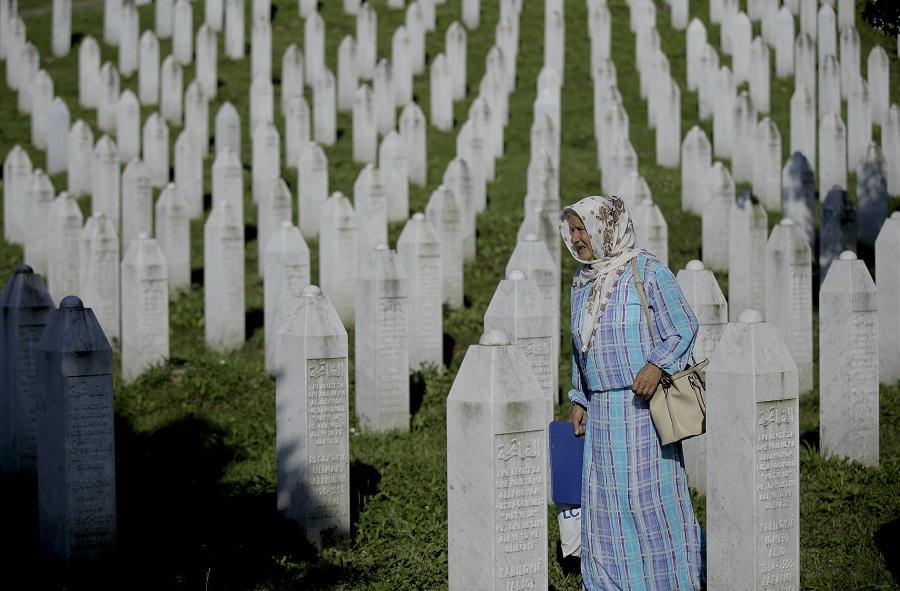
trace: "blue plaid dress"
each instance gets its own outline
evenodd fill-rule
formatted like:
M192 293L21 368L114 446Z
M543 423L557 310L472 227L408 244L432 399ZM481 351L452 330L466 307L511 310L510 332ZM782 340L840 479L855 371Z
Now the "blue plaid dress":
M568 397L588 409L582 485L582 547L581 568L585 590L700 590L703 576L702 534L691 505L680 444L661 446L650 416L648 403L634 396L630 388L637 373L649 360L671 374L683 369L691 351L698 323L673 274L654 256L642 250L637 260L650 306L657 344L654 348L643 315L630 264L620 278L603 314L589 350L582 355L579 335L591 284L572 289L573 387Z

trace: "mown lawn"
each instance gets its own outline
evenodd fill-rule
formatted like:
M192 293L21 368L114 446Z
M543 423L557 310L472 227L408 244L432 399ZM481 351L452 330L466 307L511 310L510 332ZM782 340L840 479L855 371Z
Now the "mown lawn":
M206 350L203 343L202 220L191 224L194 280L190 290L170 304L171 361L127 387L116 380L120 555L114 566L66 582L34 564L35 530L27 497L3 534L8 572L27 574L34 587L81 588L294 589L441 589L447 586L445 400L465 349L481 335L482 317L515 244L516 230L523 217L530 124L537 76L542 63L543 2L526 0L522 14L517 89L510 98L510 124L506 132L506 155L497 162L497 179L488 186L489 207L478 219L478 261L465 269L466 307L445 312L445 345L449 370L412 376L412 429L408 435L360 433L351 417L353 536L314 550L276 516L275 503L274 379L263 371L262 287L256 273L255 210L250 199L249 60L228 62L219 43L219 92L210 106L211 118L223 101L232 101L242 115L247 236L247 343L240 351L224 356ZM900 482L900 384L881 391L881 467L867 468L818 456L818 399L816 390L801 398L801 588L806 589L896 589L900 574L900 503L897 493ZM614 58L641 170L669 224L671 268L678 269L700 254L700 220L680 211L680 172L655 166L654 133L645 127L645 104L640 100L634 66L634 38L627 28L627 8L623 0L612 0ZM567 1L567 84L563 91L561 198L563 204L600 191L592 126L592 96L584 0ZM456 128L452 134L428 129L428 187L410 187L410 208L420 212L455 152L455 138L484 70L484 59L493 41L499 3L484 1L481 28L469 32L468 59L469 97L455 104ZM73 115L95 125L94 113L77 107L77 48L67 58L51 59L49 1L20 0L30 37ZM682 132L697 122L696 96L685 89L685 34L670 29L667 6L658 1L658 26L673 74L682 86ZM27 149L36 167L43 166L44 155L30 146L29 118L16 114L14 93L0 88L0 147L4 155L15 142ZM359 168L351 160L350 116L339 114L339 142L328 150L331 189L350 195ZM303 43L296 2L273 1L273 71L277 87L282 53L291 42ZM335 70L338 42L356 30L354 20L342 14L340 0L323 0L319 5L327 24L327 64ZM891 54L892 98L897 102L900 71L893 41L858 20L863 60L876 42ZM788 150L788 107L793 85L772 75L772 116L782 133L785 158ZM460 0L450 0L438 8L437 30L427 36L428 61L443 49L445 28L460 15ZM403 21L403 12L387 10L385 0L377 0L379 56L389 57L391 32ZM102 14L98 3L86 3L74 11L73 36L101 35ZM551 589L580 590L579 576L565 573L556 558L554 520L551 515ZM0 276L6 277L22 259L21 248L0 242ZM416 77L415 95L426 114L429 110L427 75ZM564 333L560 375L570 376L568 339ZM708 23L706 1L692 0L691 11ZM141 8L142 28L153 26L153 6ZM203 2L195 2L194 24L202 22ZM563 284L562 319L568 318L568 293ZM311 242L313 277L317 277L317 246ZM709 24L709 41L718 46L718 27ZM57 190L65 188L65 173L52 177ZM116 61L116 50L104 47L102 59ZM287 181L296 188L296 175L284 168ZM184 72L185 87L194 75L190 66ZM402 225L391 227L392 246ZM168 55L171 42L163 41L161 55ZM135 89L136 75L121 84ZM575 267L563 261L565 278ZM695 500L702 519L704 499ZM275 119L283 132L279 108ZM209 160L205 187L209 191Z

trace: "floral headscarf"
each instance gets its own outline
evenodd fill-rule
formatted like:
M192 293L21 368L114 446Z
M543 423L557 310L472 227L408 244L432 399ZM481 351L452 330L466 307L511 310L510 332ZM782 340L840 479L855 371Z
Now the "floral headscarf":
M573 257L581 264L573 281L575 288L594 282L587 304L587 316L581 326L582 353L587 351L595 328L609 299L618 279L638 252L632 221L622 199L615 196L590 196L562 209L560 214L559 227L562 237ZM573 245L567 218L574 214L581 219L589 236L595 259L589 261L580 259L577 250Z

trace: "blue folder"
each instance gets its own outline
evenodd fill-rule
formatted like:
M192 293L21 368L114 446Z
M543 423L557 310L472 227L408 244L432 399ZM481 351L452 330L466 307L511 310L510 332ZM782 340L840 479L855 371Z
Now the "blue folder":
M550 455L553 500L559 504L581 505L581 492L584 437L575 437L571 423L563 421L552 421L549 425Z

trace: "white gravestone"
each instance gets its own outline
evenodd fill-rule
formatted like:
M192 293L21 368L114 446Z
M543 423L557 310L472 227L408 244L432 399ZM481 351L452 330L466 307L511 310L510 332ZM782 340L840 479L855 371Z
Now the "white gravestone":
M28 205L28 192L33 171L32 163L27 152L16 144L8 153L3 165L3 181L4 240L8 242L23 245L25 240Z
M115 227L109 217L101 213L92 217L94 223L87 222L82 232L79 250L79 258L84 257L83 272L79 272L80 292L86 304L95 310L98 321L109 339L118 341L120 332L120 253L119 238ZM90 231L89 237L84 236L85 231Z
M153 106L159 104L160 88L160 49L159 42L153 31L147 30L141 35L139 46L138 85L138 96L142 105L147 106Z
M382 136L395 129L396 125L396 114L392 67L389 61L383 58L378 61L375 68L373 79L373 101L376 125L378 132Z
M784 79L793 75L794 71L794 48L795 34L794 18L787 6L783 6L779 9L775 19L775 24L774 41L776 66L775 68L777 79Z
M153 235L153 191L147 166L140 159L134 158L126 165L121 178L122 187L121 192L122 207L121 238L122 250L127 253L130 243L141 234Z
M33 76L31 82L31 91L32 95L30 131L32 143L36 148L47 151L47 120L49 109L54 97L54 86L53 81L48 73L42 69Z
M218 110L215 119L215 146L217 155L226 148L235 154L241 154L241 119L235 107L229 102L225 102Z
M454 21L447 29L445 36L445 52L451 71L453 100L459 100L465 98L466 94L467 72L467 34L464 27L458 21Z
M121 75L127 78L137 71L139 59L139 38L140 30L139 13L136 5L130 0L126 0L121 3L120 22L118 34L119 39L118 48L118 68Z
M140 110L141 106L137 98L131 90L127 89L119 96L116 112L116 135L119 161L125 163L140 156L141 148Z
M352 124L353 158L354 162L375 164L377 151L377 136L374 99L371 87L364 83L357 90L354 98Z
M533 375L539 384L544 394L547 416L552 416L553 407L557 399L557 383L553 352L553 325L551 309L546 308L544 297L534 280L527 278L523 270L513 269L507 272L505 280L501 280L494 293L484 316L484 331L498 330L507 335L513 343L521 347Z
M360 267L356 300L357 318L355 330L356 382L356 410L360 423L366 431L381 432L395 429L404 432L409 431L410 414L409 379L409 288L406 273L398 255L382 242L367 254Z
M261 76L272 79L272 32L271 25L267 19L255 19L252 25L251 34L251 72L253 77Z
M84 107L96 107L97 103L100 66L100 49L96 40L89 35L84 37L79 45L78 58L78 76L79 104Z
M56 195L54 187L50 179L42 169L35 169L28 187L27 196L27 214L25 226L24 247L24 262L32 267L37 274L46 275L48 268L48 243L47 238L49 209Z
M459 201L462 210L464 229L463 251L464 261L470 261L475 260L476 252L476 213L472 188L472 181L467 161L457 156L448 164L443 177L443 185L453 192Z
M160 194L155 207L156 239L167 263L168 288L171 295L182 289L189 289L191 282L190 222L188 214L188 208L179 187L170 183Z
M194 79L187 87L184 97L184 128L189 131L193 139L195 147L200 151L202 159L209 155L209 102L203 91L199 79Z
M27 42L20 52L18 60L13 62L13 66L17 72L18 95L17 98L17 109L20 114L29 114L31 111L31 89L33 77L40 69L40 57L37 49L32 43Z
M0 409L4 418L0 432L0 474L13 477L20 474L34 474L37 468L37 453L38 437L36 425L36 414L44 393L39 390L35 348L45 327L49 311L54 308L54 301L40 275L35 273L28 265L19 265L9 279L0 294Z
M837 55L836 19L833 8L825 2L818 11L817 20L817 44L819 63L821 64L827 55Z
M714 156L720 158L731 158L732 154L734 122L735 84L733 75L727 66L722 66L718 72L714 103L713 120L713 142Z
M205 0L204 23L213 31L218 32L222 30L224 21L224 0Z
M52 175L66 171L68 164L68 141L70 114L66 103L59 97L55 97L48 110L47 119L47 152L46 161L48 173Z
M451 73L444 54L440 53L433 59L430 69L430 121L433 126L442 131L451 131L453 127L453 102Z
M735 100L734 109L733 132L732 169L735 181L739 183L744 182L752 182L754 153L755 149L755 139L757 124L755 107L750 96L746 91L742 91Z
M396 28L392 37L391 63L392 67L394 96L396 106L404 106L412 100L413 94L412 42L405 25L401 25Z
M746 192L734 201L729 215L728 246L729 311L733 322L744 309L765 310L765 279L766 245L768 234L768 220L765 208L754 196Z
M287 297L295 296L311 283L309 250L299 231L289 220L285 220L268 241L265 248L264 317L265 367L267 371L274 371L276 367L276 354L278 342L277 333L283 317L283 304Z
M90 194L92 190L92 182L91 177L92 169L94 140L91 129L83 120L79 119L72 126L68 135L68 147L67 186L69 193L76 197Z
M872 114L872 121L876 124L884 126L887 118L890 100L890 67L887 53L877 44L870 52L867 58L867 78L869 86Z
M37 479L41 553L45 558L71 566L82 565L91 560L101 560L111 555L116 543L116 485L112 355L110 344L95 316L77 296L68 296L49 315L46 328L34 353L43 401L37 408L38 454Z
M305 72L307 84L312 84L319 76L325 68L325 22L318 12L314 12L304 20L304 44Z
M836 58L829 53L825 58L818 71L818 110L821 116L830 112L841 113L841 105L840 70Z
M473 30L479 28L480 22L481 0L462 0L462 17L463 23L468 29Z
M840 69L841 91L842 97L846 99L853 80L861 75L861 71L860 67L861 57L860 41L859 36L855 28L851 26L842 29L840 33Z
M834 112L823 114L819 126L819 181L818 185L820 193L825 193L835 186L846 190L848 186L847 179L847 142L845 126L840 116Z
M141 234L128 248L121 264L122 298L122 324L121 357L122 380L125 384L132 382L148 369L165 362L169 355L168 276L166 260L155 239L148 238L147 234Z
M711 145L703 129L698 126L692 126L682 143L681 168L681 182L682 192L681 205L682 211L688 211L701 216L705 200L705 178L711 165L712 150Z
M528 362L521 347L513 345L509 336L492 330L481 337L480 344L469 346L448 397L447 410L448 561L450 591L484 588L488 580L493 588L543 589L548 586L547 546L548 532L547 517L548 447L546 398L533 374L528 369Z
M277 332L276 388L277 508L284 517L299 524L310 542L320 545L323 530L333 530L338 536L348 536L350 531L349 418L349 374L347 334L333 306L319 288L311 285L305 288L299 297L291 298L284 311L284 320Z
M218 40L216 32L207 24L203 24L196 33L196 63L195 72L205 96L210 100L215 99L217 94L218 78Z
M313 102L313 120L314 138L317 143L327 146L333 145L336 141L336 96L335 79L333 74L326 66L314 81Z
M230 203L224 202L215 205L204 227L204 314L205 342L215 351L226 352L241 348L245 339L245 291L244 258L245 254L243 228L238 214Z
M409 158L409 174L410 182L421 187L425 186L427 175L427 134L424 115L416 103L410 102L403 108L399 122L399 130L405 144Z
M387 187L388 195L388 218L389 222L398 221L404 221L408 218L409 168L409 160L406 147L400 134L392 129L384 138L379 146L378 163Z
M229 203L233 209L233 213L238 219L239 223L243 228L243 204L244 200L243 189L243 169L239 160L235 154L227 149L217 155L212 168L212 208L214 209L221 203Z
M357 13L356 24L357 56L357 70L361 79L369 81L372 77L377 57L377 14L373 6L366 2L361 5L360 9Z
M298 191L297 189L299 228L306 239L315 239L319 234L321 209L328 196L329 186L328 162L326 154L319 145L313 142L307 142L300 153L298 169Z
M172 37L174 25L174 0L157 0L155 3L155 27L156 35L161 39L168 39Z
M799 587L799 422L797 369L773 325L764 322L760 311L746 309L737 321L726 327L706 374L708 396L706 444L707 450L707 545L707 580L710 588L726 589L745 588L762 589L783 585Z
M346 35L342 39L338 48L337 69L338 88L337 95L338 109L344 112L352 110L357 90L358 80L356 69L356 40L350 35Z
M900 290L900 267L896 264L900 257L900 212L895 212L884 223L875 243L875 258L876 264L879 354L879 381L890 386L900 380L900 298L896 298Z
M161 67L161 85L160 111L165 121L177 126L182 126L183 108L183 75L182 66L175 60L173 56L169 55L164 60Z
M797 84L790 103L790 150L791 154L798 152L805 157L813 170L815 170L816 150L816 135L818 126L816 122L816 105L812 95L806 86Z
M754 139L752 184L754 192L768 211L777 211L781 209L782 196L781 191L781 155L782 149L780 133L777 126L769 117L764 117L756 126Z
M673 79L667 79L663 86L656 127L656 161L659 166L670 168L674 168L679 165L681 132L681 101L678 83Z
M463 283L464 279L463 270L463 212L459 201L455 194L441 184L431 195L426 208L426 217L436 230L440 241L441 247L442 300L450 309L459 309L463 307Z
M256 203L260 203L263 194L269 192L273 181L281 177L280 146L280 137L277 128L271 123L260 123L255 129L252 135L251 182L252 199Z
M152 186L157 188L165 186L169 180L169 135L166 123L158 113L152 113L145 122L143 132L143 148L142 152L143 160L148 169L148 174Z
M115 133L115 109L119 96L119 74L111 63L107 62L100 68L99 79L96 92L97 119L96 120L98 129L107 133Z
M632 218L636 237L638 245L657 256L664 264L668 266L668 225L658 205L649 197L645 197L642 201L638 202L632 210Z
M798 370L800 392L806 392L813 388L812 283L812 252L803 229L788 218L784 218L773 230L766 247L765 282L766 286L765 319L775 326L790 352Z
M357 275L357 237L356 218L351 201L337 191L323 203L319 216L319 278L323 291L333 303L344 325L348 327L353 325L354 321L356 290L355 283Z
M203 163L199 151L195 148L193 139L188 131L182 131L175 143L175 154L174 179L180 193L185 202L189 218L194 219L199 217L203 214L204 198Z
M876 287L864 263L851 251L844 251L830 266L819 294L820 447L823 455L845 457L874 467L879 465L879 386L878 335L879 331Z
M49 240L48 253L48 287L54 301L59 301L67 295L79 292L79 239L83 223L83 216L75 198L66 192L62 192L54 201L49 210L48 235Z
M705 181L704 186L707 196L702 215L701 245L704 265L708 268L715 271L724 271L728 269L729 251L729 219L732 205L735 200L735 184L729 171L720 162L716 162L710 169Z
M756 37L751 45L750 60L750 91L753 102L758 112L763 113L770 113L770 62L769 51L765 44L760 37Z
M859 176L866 156L866 152L872 138L870 101L867 82L856 76L849 84L847 114L847 155L849 168L856 171Z
M369 163L359 174L354 184L354 206L357 216L358 232L357 236L358 262L363 261L368 252L372 250L377 244L387 241L387 189L380 171Z
M794 54L794 64L793 68L795 80L795 87L802 85L806 87L812 95L815 95L817 83L817 70L815 42L810 36L804 33L800 33L795 40L793 52Z
M245 51L244 1L245 0L225 0L225 33L224 38L225 56L232 61L244 59Z
M269 188L260 195L257 211L257 247L258 251L257 264L257 270L260 278L264 278L266 265L267 247L272 237L279 229L283 222L293 223L293 195L283 178L276 178L269 182Z
M685 269L678 271L677 280L687 300L697 317L699 326L693 350L693 357L698 362L711 357L719 341L728 322L728 305L719 285L711 271L705 268L700 260L692 260L687 263ZM681 441L685 468L690 486L697 490L700 494L706 494L706 435L702 435Z
M896 196L900 195L900 106L893 104L890 108L886 123L882 128L882 151L887 164L886 169L887 185L889 194Z
M91 208L92 214L105 213L111 220L115 228L119 228L120 212L120 172L116 145L108 136L104 135L98 141L94 149L90 175L92 184L91 197Z
M302 149L311 139L310 109L302 94L288 97L284 113L285 127L285 163L288 168L297 169Z
M56 57L63 57L69 54L71 46L72 5L71 0L53 0L52 5L52 54Z
M397 249L406 271L409 284L410 310L409 317L409 355L410 369L415 371L430 365L440 367L443 359L443 342L441 270L441 245L438 235L431 223L427 221L422 213L417 213L406 223L397 243ZM357 214L363 215L358 209Z
M412 73L417 75L425 72L426 56L425 40L426 34L421 7L418 2L413 2L407 8L405 16L405 27L408 33L410 41L411 63Z
M264 76L256 76L253 80L250 89L250 128L251 140L256 129L261 125L274 123L274 87L271 79Z

